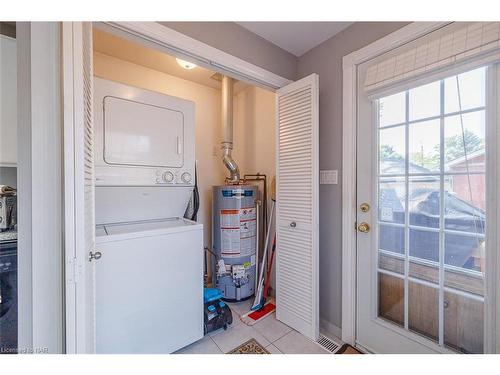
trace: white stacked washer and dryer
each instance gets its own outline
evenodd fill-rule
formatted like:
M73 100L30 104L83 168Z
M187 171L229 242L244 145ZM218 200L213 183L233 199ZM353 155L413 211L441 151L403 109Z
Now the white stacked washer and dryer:
M203 337L203 228L201 224L183 218L194 187L195 161L195 104L189 101L101 79L95 77L94 85L96 250L99 258L95 263L96 307L96 352L101 353L171 353Z

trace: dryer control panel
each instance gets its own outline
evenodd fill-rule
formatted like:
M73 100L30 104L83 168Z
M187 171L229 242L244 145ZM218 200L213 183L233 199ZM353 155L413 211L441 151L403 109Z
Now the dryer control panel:
M119 173L123 171L118 171L118 173L110 174L108 169L103 171L101 167L96 167L96 175L95 180L97 186L156 186L160 185L165 186L176 186L180 185L185 186L190 185L194 186L194 177L191 171L183 169L178 170L172 169L154 169L148 170L146 169L136 170L133 174L129 173Z
M189 184L193 183L193 178L190 171L186 171L182 170L178 171L174 170L156 170L156 176L155 183L160 184Z

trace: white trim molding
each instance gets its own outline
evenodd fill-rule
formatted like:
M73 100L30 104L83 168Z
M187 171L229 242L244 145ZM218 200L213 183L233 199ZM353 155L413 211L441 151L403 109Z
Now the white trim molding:
M117 33L121 31L121 35L129 36L134 36L152 43L151 46L155 46L167 51L174 56L186 59L206 68L231 76L234 78L250 82L265 88L275 90L294 82L292 81L209 45L185 35L177 31L155 22L107 22L94 24L94 26L109 32Z
M20 353L63 353L64 314L62 276L63 272L62 193L62 163L61 146L62 142L60 69L60 24L55 22L17 23L18 62L18 214L18 295L19 301L18 328L18 347Z
M342 310L342 340L352 345L356 345L356 233L355 226L357 213L356 190L356 161L357 155L356 148L357 140L356 136L357 128L356 124L357 112L357 69L358 65L391 50L449 24L451 22L414 22L380 39L361 49L343 57L343 128L342 185Z

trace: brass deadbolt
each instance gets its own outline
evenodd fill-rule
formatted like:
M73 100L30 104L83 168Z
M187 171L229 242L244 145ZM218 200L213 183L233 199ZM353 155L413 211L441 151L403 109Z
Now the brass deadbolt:
M365 213L369 211L370 209L370 205L367 203L362 203L360 206L360 208L361 212Z

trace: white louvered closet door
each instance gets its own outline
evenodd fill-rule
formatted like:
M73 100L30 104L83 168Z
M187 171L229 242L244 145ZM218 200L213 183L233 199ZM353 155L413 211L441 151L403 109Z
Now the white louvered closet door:
M92 24L88 22L63 23L64 94L65 108L65 164L66 224L67 290L66 294L67 304L67 352L72 353L95 353L95 307L94 264L89 255L95 251L94 156L93 113Z
M276 298L278 319L313 340L317 340L319 336L319 205L318 197L319 189L319 129L319 86L317 74L312 74L277 91L277 205L276 215L277 229Z

